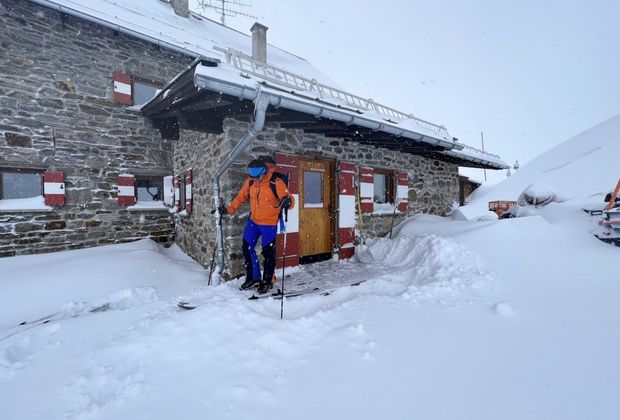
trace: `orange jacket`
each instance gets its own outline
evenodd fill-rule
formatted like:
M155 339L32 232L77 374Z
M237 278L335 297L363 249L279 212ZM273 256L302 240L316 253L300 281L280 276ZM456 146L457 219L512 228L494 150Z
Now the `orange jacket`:
M250 201L250 219L259 225L277 225L280 213L279 203L274 195L270 185L272 175L275 170L275 166L267 163L268 171L260 181L255 180L250 187L250 178L247 179L240 190L227 209L228 214L232 214L249 199ZM276 190L281 200L285 196L290 196L292 202L291 209L295 206L295 200L285 184L279 177L275 179Z

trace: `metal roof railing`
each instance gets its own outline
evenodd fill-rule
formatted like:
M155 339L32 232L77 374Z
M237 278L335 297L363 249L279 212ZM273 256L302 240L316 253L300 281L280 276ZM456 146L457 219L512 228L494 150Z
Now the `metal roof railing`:
M320 99L327 99L336 100L360 111L373 111L380 115L390 122L397 123L401 120L413 120L419 125L436 133L447 139L451 139L446 127L416 117L412 114L407 114L395 109L375 102L371 98L367 99L347 92L343 90L322 84L314 79L309 79L281 68L255 61L252 57L240 51L231 48L227 49L218 47L213 47L224 54L228 64L243 72L249 73L262 79L300 91L316 92Z
M463 150L464 149L470 150L484 155L495 157L496 159L501 160L500 156L495 154L490 153L478 148L470 146L460 142L457 143L462 146L463 146Z

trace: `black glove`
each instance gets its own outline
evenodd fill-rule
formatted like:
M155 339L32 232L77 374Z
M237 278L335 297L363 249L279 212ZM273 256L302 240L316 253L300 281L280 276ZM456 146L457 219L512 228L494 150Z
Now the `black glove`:
M291 197L290 196L286 196L282 198L280 205L283 208L287 209L291 207L292 203Z
M220 215L226 215L228 214L227 207L224 205L220 205L219 210ZM214 214L216 211L216 209L213 209L211 212L211 214Z

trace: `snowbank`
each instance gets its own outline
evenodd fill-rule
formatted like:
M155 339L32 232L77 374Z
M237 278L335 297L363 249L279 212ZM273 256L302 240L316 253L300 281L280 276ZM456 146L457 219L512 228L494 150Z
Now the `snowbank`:
M481 215L486 213L489 200L511 200L516 201L520 194L531 184L545 183L562 192L566 201L585 203L594 201L602 203L606 193L616 185L618 178L618 156L620 156L620 143L617 139L620 132L620 114L572 138L542 154L530 162L521 166L520 170L514 172L512 176L493 186L479 188L471 196L465 211L467 215Z
M503 218L507 214L511 217L525 217L538 214L535 210L554 202L562 203L564 200L563 196L559 193L551 186L545 183L536 183L530 185L522 192L517 200L516 204L507 211L501 214Z
M369 242L367 252L372 255L372 264L334 260L289 270L289 282L308 282L332 291L328 296L309 295L284 301L285 320L279 320L281 302L270 298L250 302L238 288L241 279L214 287L205 287L207 272L174 248L166 249L150 241L44 255L0 259L0 320L0 405L6 418L85 419L127 418L157 420L182 416L226 419L407 418L478 419L589 418L595 405L600 419L618 418L615 396L620 389L620 367L613 363L620 337L614 321L620 287L607 270L617 258L617 252L588 235L549 223L542 216L476 223L425 215L411 218L398 226L396 240L378 239ZM180 311L174 303L181 298L200 305L194 311ZM53 313L50 322L17 325ZM363 281L359 286L338 288L333 285ZM556 219L560 225L570 225L571 216ZM563 205L553 203L540 210L549 212Z

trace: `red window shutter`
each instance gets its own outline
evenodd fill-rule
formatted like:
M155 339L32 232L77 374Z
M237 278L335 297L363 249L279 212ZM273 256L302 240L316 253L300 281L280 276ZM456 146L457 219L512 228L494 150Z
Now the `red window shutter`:
M46 205L53 206L63 206L65 203L65 192L64 173L51 171L47 171L43 173L44 187L44 201Z
M130 206L134 205L136 201L135 196L135 179L133 175L126 174L122 175L119 175L117 180L118 188L118 204L124 206Z
M372 213L374 210L374 204L373 200L374 192L374 172L373 168L365 167L360 167L360 191L359 195L361 208L362 212L368 213Z
M284 250L284 233L278 232L276 239L276 263L278 268L282 267L283 262L286 267L299 265L299 246L301 239L299 236L299 220L300 216L299 209L299 184L298 180L299 162L299 157L296 155L277 152L275 155L276 167L276 171L285 174L289 176L289 184L288 189L295 199L296 205L288 214L288 221L286 225L286 254L283 261L282 257Z
M116 102L121 104L128 105L133 105L132 88L132 79L131 75L117 71L113 72L114 88L114 98Z
M409 188L408 185L408 172L399 172L397 176L396 197L396 204L399 211L404 212L408 210L408 192Z
M185 208L188 215L192 213L193 202L192 193L192 181L193 179L192 168L185 173Z
M339 250L338 254L340 259L349 258L353 256L355 249L355 232L356 218L355 185L356 165L352 163L342 161L338 163L338 185L339 189L338 202L338 242Z

